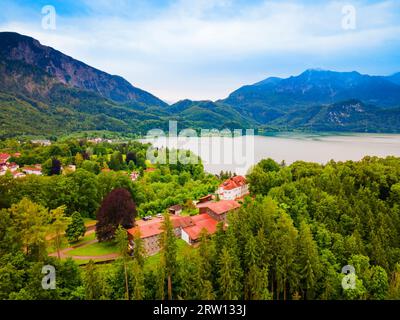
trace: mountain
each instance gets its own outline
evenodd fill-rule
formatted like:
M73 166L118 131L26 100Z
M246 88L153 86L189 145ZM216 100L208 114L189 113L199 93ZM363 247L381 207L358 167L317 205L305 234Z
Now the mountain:
M300 130L400 132L400 73L387 77L363 75L357 72L339 72L319 70L307 70L300 75L287 78L272 77L251 85L245 86L233 92L228 98L214 102L185 100L169 105L148 92L135 87L121 77L111 75L87 65L52 48L41 45L36 39L11 32L2 32L0 38L0 138L28 135L43 136L58 136L75 132L102 130L124 133L145 134L148 130L156 128L168 130L168 121L177 119L179 128L216 129L265 128L275 130Z
M210 101L192 101L187 99L178 102L168 107L167 109L170 113L175 115L175 119L184 123L190 127L196 126L194 127L209 129L220 129L227 128L231 129L250 128L257 126L258 122L254 119L246 117L230 106L221 103L217 103Z
M290 112L284 116L271 123L271 125L278 127L284 127L288 129L300 129L316 131L330 131L353 132L385 132L390 133L399 132L400 124L400 108L394 108L384 109L374 106L366 104L358 100L351 100L329 105L315 106L310 107L303 110L298 110Z
M164 118L167 114L164 109L169 105L149 93L134 87L121 77L113 76L89 66L48 47L42 46L36 39L9 32L2 32L0 36L0 105L1 109L0 122L0 137L10 137L20 135L62 135L77 131L100 130L106 130L127 133L135 133L144 132L155 127L166 129L168 121Z
M121 77L110 75L102 71L98 70L72 58L50 47L41 45L40 42L30 37L10 32L2 32L0 35L0 55L2 58L2 69L8 71L8 75L14 76L10 80L14 80L16 83L8 83L7 90L18 85L19 89L29 93L36 91L41 94L46 95L54 85L61 84L71 88L86 90L96 93L100 96L114 101L120 103L127 103L134 102L157 106L167 106L164 102L147 92L133 86L127 81ZM35 71L35 75L42 79L41 86L37 86L31 77L26 77L25 71L30 71L29 66Z
M358 99L368 104L372 104L387 107L396 107L400 106L400 85L395 83L396 77L391 80L384 77L376 76L363 75L357 72L339 72L310 69L297 76L284 79L276 78L269 78L256 84L243 87L230 94L228 98L221 101L245 112L249 112L255 114L261 110L272 112L273 114L277 111L284 112L296 109L309 107L312 104L330 104L351 99Z
M400 85L400 72L398 73L391 75L393 76L386 77L386 79L398 85Z

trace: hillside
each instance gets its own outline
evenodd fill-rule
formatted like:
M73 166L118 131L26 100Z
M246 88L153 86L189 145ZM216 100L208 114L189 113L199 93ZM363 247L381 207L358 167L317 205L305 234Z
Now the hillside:
M357 72L339 72L319 70L308 70L299 75L284 79L271 77L252 85L245 86L233 92L228 98L214 102L185 100L169 105L153 95L132 85L121 77L111 75L91 67L52 48L41 45L37 40L16 33L1 32L0 40L0 138L24 135L55 136L85 131L104 130L121 133L145 134L148 130L156 128L167 130L169 120L177 120L179 128L212 129L268 128L274 130L301 130L381 132L400 132L399 116L400 104L400 72L389 77L363 75ZM353 107L352 101L362 106L361 110Z
M18 88L18 92L32 93L37 92L45 96L55 84L62 84L68 87L86 90L97 93L100 96L121 103L134 102L157 106L167 106L164 102L147 92L133 86L127 81L121 77L110 75L102 71L98 70L68 56L50 47L41 45L38 41L32 38L15 33L7 32L2 32L0 35L0 52L3 62L7 64L8 85L6 88L10 90ZM40 84L45 84L44 87L37 86L37 81L41 79L46 80ZM32 72L38 78L27 77L26 72ZM22 80L22 83L17 81Z
M310 107L304 110L298 110L291 112L270 124L279 127L284 127L288 129L299 129L315 131L332 131L355 132L385 132L390 133L399 132L400 124L400 108L392 109L384 109L365 104L357 99L328 105Z
M352 99L360 100L368 104L378 105L384 107L398 107L400 104L400 85L394 83L397 77L393 75L393 82L384 77L376 76L363 75L357 72L338 72L319 70L308 70L297 76L285 79L275 78L269 78L256 84L243 87L230 94L228 98L222 101L233 106L237 109L253 109L257 107L263 109L277 109L285 111L300 108L308 107L312 104L329 104Z

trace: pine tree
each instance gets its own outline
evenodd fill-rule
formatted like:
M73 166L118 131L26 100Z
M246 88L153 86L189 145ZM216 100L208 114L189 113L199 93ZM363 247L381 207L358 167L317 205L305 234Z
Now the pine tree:
M165 273L167 278L168 298L170 301L172 298L172 293L173 277L176 271L177 265L177 249L176 238L173 225L170 219L169 214L164 214L164 217L162 227L163 232L160 239L161 254L161 258L162 264L165 269Z
M265 267L261 269L256 265L252 265L246 275L245 283L245 287L244 294L245 300L268 300L272 298L268 288L268 269L269 268Z
M276 238L275 247L275 253L276 259L275 263L276 277L276 282L277 286L276 289L277 299L279 299L279 294L283 292L283 299L287 300L287 293L288 285L290 284L292 290L296 288L299 280L297 275L295 262L296 258L296 246L298 231L294 226L292 220L287 213L283 212L277 221L277 228L276 233L272 236Z
M101 277L97 267L94 263L91 259L86 267L84 279L85 279L84 283L85 285L85 296L87 300L99 300L104 298L105 289L104 291L103 281L102 277Z
M300 285L302 289L302 297L309 299L314 299L315 287L317 282L319 278L320 268L321 268L319 258L317 245L314 240L309 226L306 222L301 222L300 226L298 244L298 261L299 273L301 276Z
M231 251L224 247L222 250L221 255L219 261L219 275L218 279L219 295L221 299L226 300L237 300L241 298L242 286L241 280L243 275L237 257L234 256Z
M138 230L134 233L133 238L133 257L138 263L140 267L143 267L145 262L146 256L146 250L144 246L143 239L142 239L140 234L140 230Z
M132 299L135 300L143 300L145 296L145 288L144 281L143 266L141 266L137 260L132 261L130 271L131 269L132 288L133 290L132 295Z
M128 274L127 265L129 256L128 253L128 244L127 233L125 229L121 226L119 226L115 234L115 240L117 244L118 250L123 263L124 269L125 291L125 299L129 301L129 291Z

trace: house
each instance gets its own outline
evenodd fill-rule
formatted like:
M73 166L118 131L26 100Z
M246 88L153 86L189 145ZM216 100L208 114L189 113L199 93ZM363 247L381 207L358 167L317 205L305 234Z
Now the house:
M133 171L130 175L131 181L135 181L139 178L140 174L139 172Z
M112 140L108 139L98 138L91 138L93 139L88 139L88 143L89 142L96 144L104 142L111 143L112 143Z
M10 163L6 165L7 169L11 171L12 172L14 172L18 170L19 169L19 165L15 163Z
M163 232L162 227L163 218L154 218L151 220L146 221L140 220L135 222L136 226L132 228L127 230L130 248L134 249L133 242L133 237L139 233L142 240L144 248L148 256L156 254L160 249L160 237ZM175 234L177 237L181 237L181 231L182 221L184 226L185 225L182 217L175 216L171 216L170 218L173 225Z
M213 200L213 196L214 195L210 194L209 195L202 197L199 199L198 204L205 203L209 202Z
M174 205L169 208L169 213L173 215L179 215L177 216L181 215L182 211L182 209L183 209L181 205Z
M42 169L40 164L38 164L34 166L26 166L22 168L22 171L27 174L30 175L42 175Z
M174 228L175 236L182 239L189 244L192 245L196 244L200 239L201 234L204 229L209 234L213 234L216 232L218 223L226 220L226 215L240 207L239 203L233 200L224 200L217 202L211 202L203 203L199 208L199 214L194 216L181 216L177 214L170 214L170 218ZM127 229L130 248L134 250L133 239L135 235L139 234L143 242L147 255L153 255L160 251L160 237L163 232L162 227L163 217L158 217L158 216L146 221L140 220L135 222L135 227L128 230ZM177 207L183 208L180 206L172 206Z
M200 214L207 214L215 220L219 222L220 221L225 221L228 213L240 208L240 204L234 200L220 200L222 201L206 203L202 205L198 205L199 210Z
M235 176L223 182L219 187L217 192L221 200L234 200L242 197L248 194L249 194L248 187L246 180L243 176Z
M8 171L12 173L14 173L19 169L19 165L15 163L11 163L7 162L8 163L2 164L0 166L0 176L2 176L6 174L7 172Z
M17 171L13 172L12 173L13 177L16 178L22 178L26 176L24 173Z
M49 146L51 145L51 141L49 140L31 140L32 143L35 144L43 146Z
M0 156L0 165L6 165L6 164L11 157L11 155L6 153L1 153Z
M186 242L191 245L197 243L200 239L201 234L204 229L208 234L214 234L216 231L218 222L207 214L200 214L192 217L191 216L192 224L186 227L182 228L181 234L181 238Z

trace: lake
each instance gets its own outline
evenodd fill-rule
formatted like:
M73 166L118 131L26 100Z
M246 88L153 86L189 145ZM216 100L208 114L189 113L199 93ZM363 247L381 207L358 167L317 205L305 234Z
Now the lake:
M285 161L287 165L299 160L324 164L331 160L340 161L352 160L357 161L368 155L373 156L385 157L391 155L400 157L400 134L342 134L338 135L320 134L300 134L288 133L271 136L262 136L222 137L163 138L143 139L142 142L149 142L159 149L165 147L190 150L201 157L206 171L217 174L222 170L234 172L241 175L246 174L249 168L264 158L271 158L278 162Z

